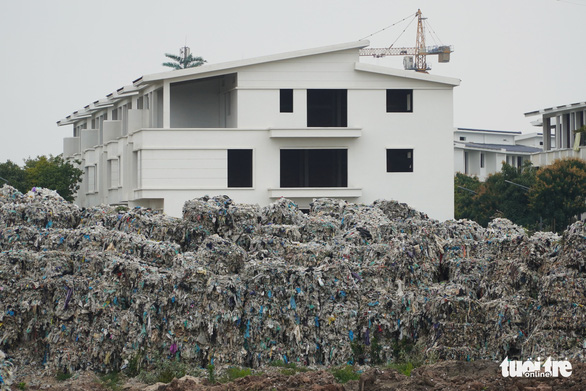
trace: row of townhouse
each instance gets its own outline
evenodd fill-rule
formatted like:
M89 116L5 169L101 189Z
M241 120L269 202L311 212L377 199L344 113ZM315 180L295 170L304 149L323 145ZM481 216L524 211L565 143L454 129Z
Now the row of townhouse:
M206 195L227 194L237 202L267 204L281 197L292 199L305 209L315 197L333 197L361 203L370 203L377 199L396 199L441 220L453 218L453 88L461 82L456 79L363 63L359 61L359 50L369 45L368 40L341 44L144 76L64 118L58 125L73 125L73 135L64 140L64 157L80 161L85 174L76 201L81 207L105 203L150 207L178 217L186 200Z

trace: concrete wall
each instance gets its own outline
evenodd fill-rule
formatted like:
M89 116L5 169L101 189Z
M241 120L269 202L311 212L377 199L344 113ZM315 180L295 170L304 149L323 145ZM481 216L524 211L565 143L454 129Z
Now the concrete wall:
M351 50L238 68L227 76L180 84L166 81L165 88L154 90L151 105L152 125L160 127L167 120L172 127L163 129L143 128L132 131L132 111L142 122L146 114L140 110L129 110L129 133L98 147L82 155L85 167L93 166L100 177L97 193L81 193L78 201L83 207L103 203L124 203L160 208L170 215L179 216L186 200L207 195L227 194L237 202L267 204L284 194L306 208L313 196L340 197L353 202L370 203L377 199L393 199L404 202L436 219L449 219L453 217L453 87L447 84L355 70L358 52ZM280 189L280 150L291 148L325 148L348 149L348 188L296 189ZM348 128L307 128L307 89L348 89ZM227 149L245 148L253 150L253 187L244 189L227 188ZM386 89L413 89L413 111L409 113L386 113ZM386 149L413 149L413 172L390 173L386 171ZM294 103L293 113L279 113L279 91L282 87L293 89ZM160 111L168 104L161 91L170 91L170 118ZM111 170L115 159L120 166L118 184ZM313 131L319 132L320 137L310 137Z

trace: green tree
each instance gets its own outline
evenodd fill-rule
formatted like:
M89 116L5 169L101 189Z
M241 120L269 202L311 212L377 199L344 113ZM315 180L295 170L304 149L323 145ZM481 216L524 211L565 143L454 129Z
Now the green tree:
M43 156L39 156L34 159L30 159L25 160L24 170L26 174L26 184L27 189L34 187L41 187L51 189L56 191L65 199L72 202L80 184L83 171L79 169L69 162L64 161L60 156L54 157L50 155L49 157Z
M461 173L457 173L454 180L455 216L456 219L474 219L476 204L474 197L477 193L481 183L477 176L469 176Z
M586 211L586 161L580 159L570 158L568 159L556 160L553 164L540 168L536 175L536 181L529 194L531 209L540 213L543 218L543 223L553 231L561 232L579 216Z
M4 182L17 189L21 192L27 192L26 174L24 170L18 165L9 160L4 163L0 163L0 188Z
M528 208L529 201L528 191L535 181L536 169L527 161L520 169L504 163L500 172L490 175L485 182L480 182L475 178L468 177L462 174L457 174L455 180L456 187L455 202L456 218L467 218L475 221L484 226L495 217L504 217L519 225L535 229L540 218ZM475 195L471 193L465 194L461 187L475 191Z
M201 57L194 57L189 51L189 47L182 47L180 55L165 53L166 57L173 60L175 62L166 62L162 64L163 66L170 67L176 70L188 68L202 66L206 61Z

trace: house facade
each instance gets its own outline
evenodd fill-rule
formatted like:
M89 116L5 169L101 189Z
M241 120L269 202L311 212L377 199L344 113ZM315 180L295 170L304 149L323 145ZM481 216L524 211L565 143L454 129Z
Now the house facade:
M73 125L73 136L64 140L64 157L80 161L85 174L76 201L79 205L120 204L160 209L169 215L180 216L184 201L206 195L227 194L237 202L265 205L281 197L292 199L303 209L316 197L331 197L367 204L379 198L399 200L440 220L453 218L453 90L460 80L361 63L358 50L369 45L367 40L342 44L144 76L59 121L57 125Z
M551 165L556 159L571 158L578 158L586 160L586 133L578 134L574 131L586 125L586 102L580 102L571 104L543 109L525 113L525 117L539 117L531 124L541 127L544 135L544 147L541 153L532 156L532 161L535 166Z
M477 176L482 182L491 174L501 171L503 161L514 167L522 167L524 163L531 160L531 156L542 151L543 136L537 133L529 134L513 131L505 131L461 128L457 128L454 132L454 172Z

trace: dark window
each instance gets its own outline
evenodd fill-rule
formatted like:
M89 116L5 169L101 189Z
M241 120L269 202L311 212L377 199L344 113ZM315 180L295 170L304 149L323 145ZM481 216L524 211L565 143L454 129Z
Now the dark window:
M387 172L413 172L413 149L387 149Z
M118 120L118 111L117 109L113 109L112 112L112 120Z
M292 113L293 111L293 90L291 89L281 89L280 92L280 112L283 113Z
M307 89L307 127L347 127L347 90L343 89Z
M409 89L388 89L386 102L387 106L386 111L389 112L413 112L413 90Z
M252 187L252 149L234 149L232 150L228 150L228 187Z
M484 168L484 153L481 153L480 156L480 167L483 168Z
M347 187L347 149L282 149L280 152L280 187Z
M459 139L461 141L466 141L466 137L462 136L460 136Z

